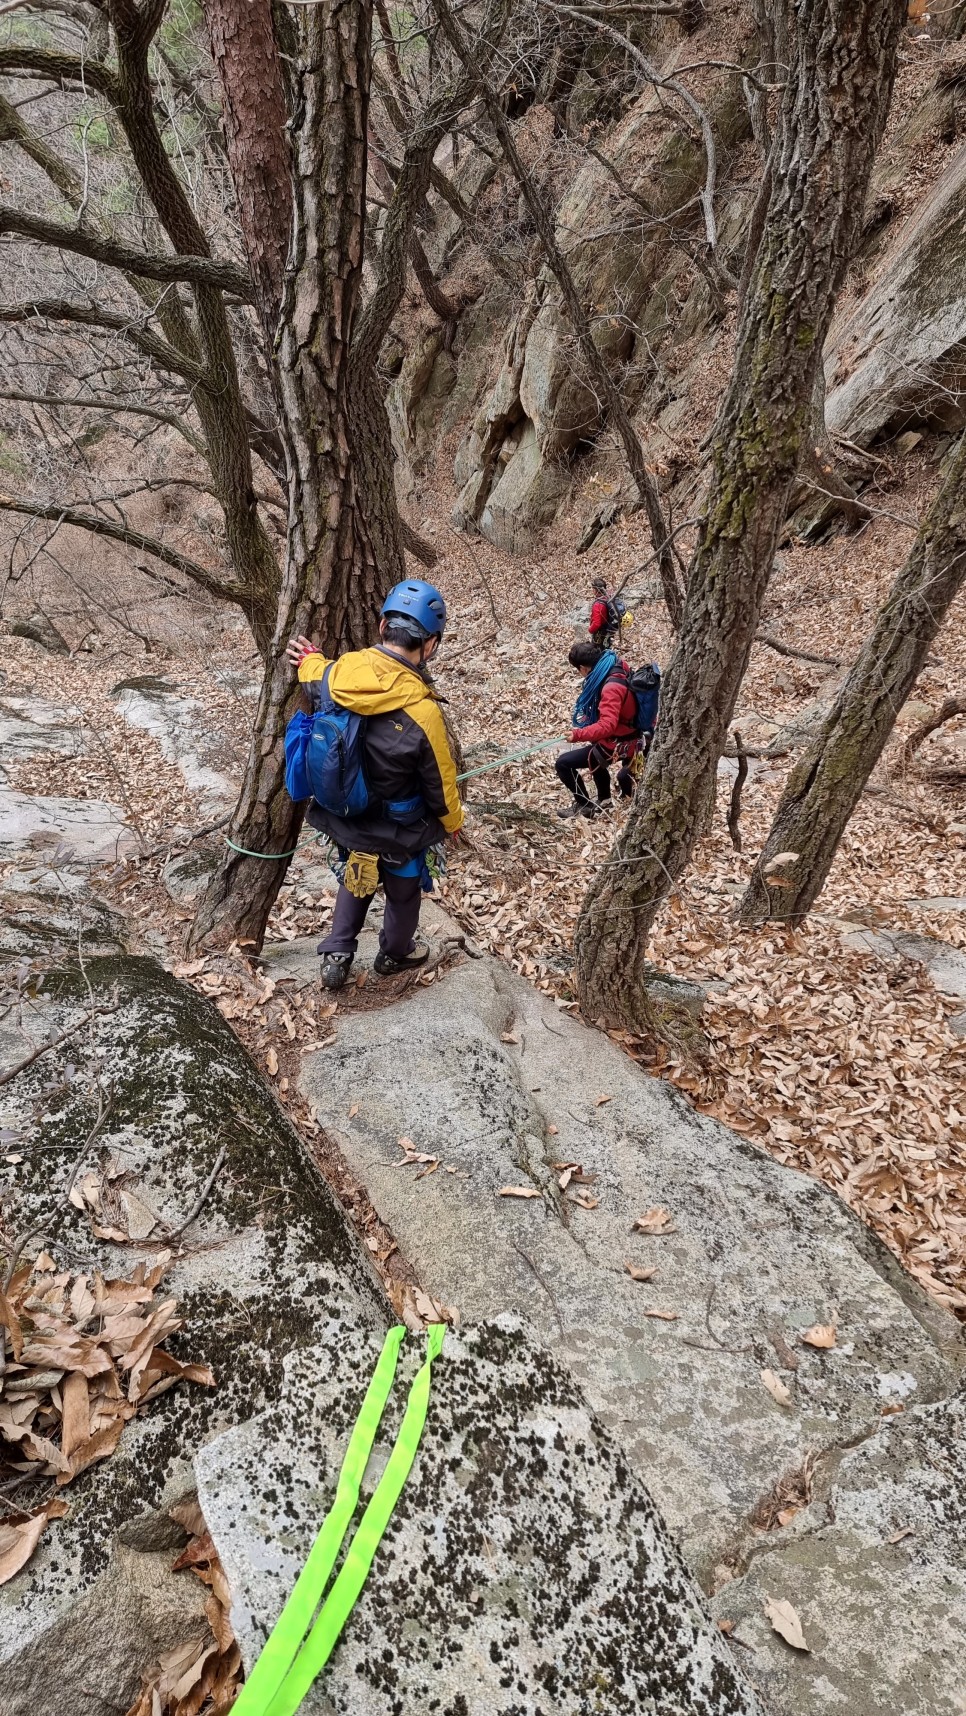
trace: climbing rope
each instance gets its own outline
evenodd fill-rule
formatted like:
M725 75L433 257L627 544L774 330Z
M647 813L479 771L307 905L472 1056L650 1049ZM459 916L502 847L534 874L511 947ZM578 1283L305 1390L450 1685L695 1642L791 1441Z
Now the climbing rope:
M397 1326L388 1333L353 1430L339 1475L336 1497L289 1597L233 1707L234 1716L293 1716L333 1651L359 1594L415 1459L427 1417L432 1364L442 1351L446 1324L428 1327L426 1358L411 1384L403 1419L386 1466L348 1546L345 1560L324 1601L322 1597L357 1508L362 1480L394 1381L405 1328Z
M555 738L538 742L458 775L456 779L458 783L518 761L524 760L533 755L561 744L568 743L566 739ZM305 846L321 837L321 831L317 831L289 851L281 853L269 853L252 851L237 844L228 836L224 836L226 845L232 850L242 856L278 861L292 857Z

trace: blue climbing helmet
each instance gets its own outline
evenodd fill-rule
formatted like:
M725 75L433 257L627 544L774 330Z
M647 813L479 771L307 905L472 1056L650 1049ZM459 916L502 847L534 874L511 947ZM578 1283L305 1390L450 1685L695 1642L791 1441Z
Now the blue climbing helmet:
M417 579L398 583L389 593L381 609L381 616L387 618L398 618L412 621L428 638L434 635L442 637L446 622L446 603L441 593L433 584Z

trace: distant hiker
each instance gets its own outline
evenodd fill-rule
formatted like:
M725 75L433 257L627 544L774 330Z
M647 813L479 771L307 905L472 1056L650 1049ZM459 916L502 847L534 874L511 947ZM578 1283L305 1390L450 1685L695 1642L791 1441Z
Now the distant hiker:
M622 799L633 796L641 758L647 751L656 718L660 673L655 664L634 671L611 650L604 651L591 641L573 644L568 659L585 681L573 710L572 738L581 743L557 757L556 768L559 778L573 796L573 803L557 812L561 818L596 817L611 801L610 762L620 761L616 782ZM580 771L590 771L597 791L597 803L590 799Z
M387 901L374 970L383 976L423 965L430 950L416 939L422 891L429 891L440 868L435 851L446 835L455 840L465 818L439 701L425 670L439 647L446 624L446 603L437 588L419 579L396 585L382 606L378 645L328 661L304 636L291 640L286 651L312 701L312 714L294 717L286 736L287 782L292 798L312 797L306 820L331 838L340 859L333 867L340 880L331 930L319 945L322 983L335 990L346 982L363 925L379 882Z
M602 648L611 648L618 637L626 612L625 604L620 596L610 594L605 580L599 577L592 579L593 601L589 623L590 640Z

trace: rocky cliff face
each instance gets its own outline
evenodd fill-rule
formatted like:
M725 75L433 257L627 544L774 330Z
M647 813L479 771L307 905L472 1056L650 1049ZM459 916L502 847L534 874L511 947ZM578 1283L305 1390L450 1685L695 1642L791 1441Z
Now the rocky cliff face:
M713 255L706 246L699 195L706 183L707 159L698 131L662 90L648 89L589 149L575 145L546 193L556 199L556 237L594 322L594 340L619 383L661 482L678 500L694 488L700 443L715 408L708 372L724 376L734 329L735 293L762 164L740 78L721 70L711 76L701 94L714 139L717 242ZM910 426L961 427L966 376L965 240L966 150L956 144L966 122L966 79L960 48L949 43L918 76L925 93L897 114L870 190L865 240L826 351L828 430L862 446ZM443 441L462 428L453 468L458 495L453 523L510 551L525 552L568 503L582 460L600 450L608 435L605 417L576 345L555 279L545 263L532 279L523 267L518 294L495 277L447 347L442 328L422 332L403 361L391 398L395 438L404 472L426 470ZM533 153L542 160L564 158L547 109L534 109L527 122ZM662 75L700 56L697 43L663 42ZM926 193L917 197L909 187L925 177Z

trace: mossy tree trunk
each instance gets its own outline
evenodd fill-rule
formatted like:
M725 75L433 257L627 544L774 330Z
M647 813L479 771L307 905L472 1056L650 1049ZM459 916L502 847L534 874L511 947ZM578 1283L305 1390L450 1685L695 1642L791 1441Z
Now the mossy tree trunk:
M921 670L928 651L966 577L966 435L951 455L940 491L924 519L908 558L814 745L791 772L765 846L740 906L742 920L796 919L810 910L826 879L842 835Z
M713 814L717 768L755 635L791 488L810 426L814 380L837 292L857 240L869 175L890 103L906 0L801 0L788 17L791 55L776 129L770 201L743 305L732 376L713 439L711 480L706 511L691 566L681 633L666 677L660 721L636 804L624 832L585 896L575 940L580 997L586 1013L646 1028L646 944L652 922Z

